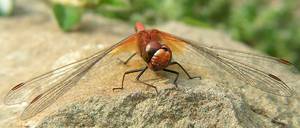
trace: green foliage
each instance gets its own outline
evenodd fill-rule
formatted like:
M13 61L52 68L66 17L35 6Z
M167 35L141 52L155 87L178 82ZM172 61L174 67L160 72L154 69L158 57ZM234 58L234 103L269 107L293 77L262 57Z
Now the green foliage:
M83 9L82 8L70 5L56 4L54 4L53 7L53 11L57 21L60 27L63 31L69 31L74 29L78 24L80 22L83 11Z
M15 0L0 0L0 16L9 16L13 14L15 4Z
M128 3L123 5L121 8L119 5L118 9L107 8L107 6L100 5L97 9L96 12L102 15L127 21L133 22L137 21L137 20L147 24L155 24L171 20L187 21L187 22L199 25L209 26L211 24L220 23L225 21L228 16L230 9L231 0L199 0L201 1L193 0L162 0L164 1L158 0L128 0ZM116 5L109 5L110 7L114 7Z
M295 63L298 68L300 68L300 45L299 41L300 37L299 29L300 25L297 21L295 14L297 5L296 1L287 0L283 3L276 5L272 5L265 0L264 1L258 0L252 0L243 4L232 12L227 29L232 33L233 37L273 56L287 58Z

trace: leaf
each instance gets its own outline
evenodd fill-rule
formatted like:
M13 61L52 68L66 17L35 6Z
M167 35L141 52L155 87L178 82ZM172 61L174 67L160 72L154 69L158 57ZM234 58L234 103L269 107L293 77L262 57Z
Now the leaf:
M54 4L53 7L53 11L56 19L60 27L63 31L69 31L73 30L77 25L78 27L79 22L80 22L83 11L83 8L70 5L56 4Z
M0 16L8 16L12 14L14 9L15 4L15 0L0 0Z

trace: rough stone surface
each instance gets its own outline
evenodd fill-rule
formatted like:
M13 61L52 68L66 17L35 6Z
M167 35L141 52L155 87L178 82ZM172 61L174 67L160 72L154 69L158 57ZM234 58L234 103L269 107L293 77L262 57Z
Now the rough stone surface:
M64 33L59 30L47 6L39 1L26 1L18 0L17 5L16 16L0 19L0 94L1 98L0 111L0 127L21 127L30 126L49 127L61 127L65 126L74 127L178 127L294 127L300 127L300 95L290 98L275 96L251 87L225 73L221 69L210 64L203 64L203 67L194 64L202 65L206 60L198 59L190 55L187 63L182 65L193 75L201 75L203 79L188 80L185 75L180 76L178 81L179 89L169 89L175 86L171 84L174 76L161 72L156 74L148 70L142 79L153 84L160 90L158 96L151 88L147 88L142 84L135 82L135 75L130 75L125 79L126 86L124 90L113 92L111 88L119 86L122 74L133 67L135 61L126 66L119 64L119 59L123 59L127 56L118 56L118 58L109 58L104 62L97 65L75 86L61 97L52 105L32 118L25 120L19 120L20 115L26 104L7 106L2 103L3 98L9 89L18 83L45 72L87 56L108 47L133 33L133 27L121 22L103 18L90 14L84 15L82 24L76 32ZM247 51L252 50L232 40L223 32L216 30L194 28L177 22L172 22L154 27L194 41L222 47ZM294 86L296 93L300 94L300 86ZM141 62L136 57L134 60Z
M231 93L225 93L221 91L198 90L184 89L167 89L162 91L157 95L153 93L138 92L117 98L105 99L101 97L93 97L88 100L71 105L61 110L56 114L44 119L44 120L40 127L64 127L68 126L95 127L173 127L181 128L184 127L259 127L265 125L257 119L255 114L248 105L244 102L242 98Z

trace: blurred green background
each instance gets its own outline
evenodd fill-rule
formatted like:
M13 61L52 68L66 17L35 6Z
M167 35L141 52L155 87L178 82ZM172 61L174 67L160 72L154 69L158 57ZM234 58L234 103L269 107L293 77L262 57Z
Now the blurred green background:
M126 22L133 23L136 21L140 21L147 24L158 24L173 20L179 21L193 26L202 27L222 29L234 38L250 46L273 56L287 59L291 61L300 69L300 3L296 0L53 0L47 2L51 6L60 27L64 31L71 31L79 24L82 16L85 12L92 12L107 17L121 20Z

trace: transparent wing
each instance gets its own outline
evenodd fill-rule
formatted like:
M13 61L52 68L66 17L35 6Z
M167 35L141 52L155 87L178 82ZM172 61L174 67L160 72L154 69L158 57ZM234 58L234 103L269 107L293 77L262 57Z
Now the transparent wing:
M251 67L273 74L282 79L285 83L293 82L297 81L300 77L296 74L300 72L296 68L293 64L286 60L274 57L256 54L250 53L234 50L221 48L203 45L203 47L204 47L214 52L219 55L228 59L235 60L239 62L242 62L246 64Z
M80 79L83 76L97 63L108 54L111 54L112 56L117 55L117 53L129 51L137 51L137 39L136 34L134 34L114 45L107 49L98 52L88 57L78 61L59 68L19 84L12 88L8 93L5 98L5 102L7 105L20 103L26 101L29 103L22 114L21 119L25 119L30 118L50 105L59 97L76 84Z
M157 31L157 32L163 43L167 44L172 50L175 56L182 56L182 54L188 55L197 54L204 56L204 57L220 67L234 76L254 87L266 92L282 96L290 96L294 95L294 90L289 87L286 83L290 80L295 80L292 78L294 70L287 70L293 68L294 69L291 63L285 60L267 56L258 55L250 53L233 50L230 50L221 48L211 47L204 45L199 46L192 42L180 38L164 32ZM279 68L275 69L270 68L270 66Z
M88 64L90 63L92 59L91 58L93 57L89 57L62 67L56 69L39 76L31 79L25 82L19 84L12 88L8 93L5 98L5 103L9 105L16 104L26 101L28 99L33 96L34 97L39 94L39 92L47 90L53 86L54 86L62 80L66 79L66 77L77 70L83 66ZM98 53L101 54L102 51Z
M43 93L38 94L29 104L25 109L22 114L21 119L25 119L29 118L33 116L39 112L46 108L53 103L56 99L62 95L68 90L76 84L85 73L89 71L89 70L97 61L97 59L93 60L91 60L82 65L75 68L76 69L72 71L72 70L62 76L65 76L59 80L52 85L52 88L51 88L47 90Z

